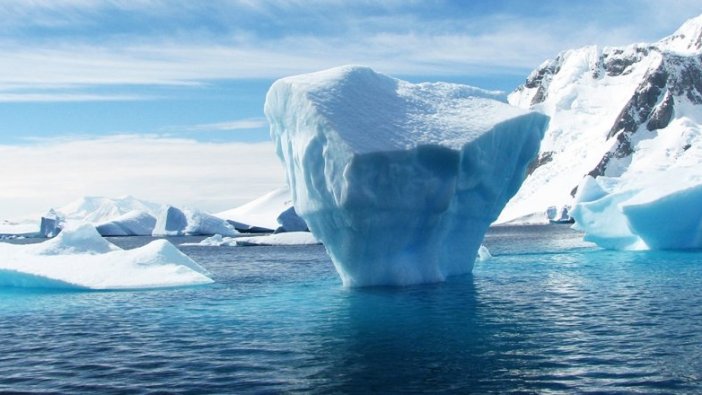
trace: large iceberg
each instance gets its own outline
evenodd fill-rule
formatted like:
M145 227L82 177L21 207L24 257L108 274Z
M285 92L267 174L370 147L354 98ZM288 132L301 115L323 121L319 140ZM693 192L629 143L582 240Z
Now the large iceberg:
M142 247L130 250L123 250L107 241L90 224L81 224L74 227L67 227L55 238L38 244L20 245L0 243L0 286L65 288L105 290L110 289L135 289L171 287L207 284L213 282L206 270L181 252L168 241L158 240Z
M610 177L586 178L581 184L572 215L575 220L575 228L585 232L585 240L593 242L604 248L626 250L657 249L702 249L702 171L697 165L686 168L681 167L635 175L627 174L623 177Z
M441 83L413 84L386 76L364 67L346 66L316 73L281 79L274 83L267 95L265 110L279 157L284 162L295 208L314 234L325 246L345 286L400 285L442 281L448 276L470 272L485 232L522 183L528 165L535 157L548 120L544 115L519 109L504 103L502 95L467 86Z

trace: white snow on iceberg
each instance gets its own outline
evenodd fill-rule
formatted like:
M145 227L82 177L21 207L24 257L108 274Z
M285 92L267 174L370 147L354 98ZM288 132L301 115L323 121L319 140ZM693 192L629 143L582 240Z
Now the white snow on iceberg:
M170 243L164 240L154 241L145 246L130 250L123 250L107 241L90 224L82 224L76 227L67 227L55 238L38 244L20 245L0 243L0 286L27 287L52 287L102 290L121 289L141 289L199 285L213 282L206 270L181 252Z
M412 84L379 74L368 68L348 66L316 73L286 78L275 82L267 94L265 109L278 154L285 166L295 208L317 238L323 242L345 286L400 285L441 281L447 277L471 271L486 229L521 185L528 165L535 157L548 120L546 116L516 108L497 100L498 94L466 86L441 83Z

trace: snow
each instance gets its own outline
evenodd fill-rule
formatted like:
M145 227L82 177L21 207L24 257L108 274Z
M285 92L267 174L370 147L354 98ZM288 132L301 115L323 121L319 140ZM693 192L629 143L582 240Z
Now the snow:
M547 121L545 116L513 107L496 99L499 95L472 87L440 83L413 84L388 77L365 67L347 66L278 80L268 92L265 109L278 155L285 165L295 208L314 234L325 246L345 286L398 285L442 281L448 276L470 272L486 229L496 219L504 205L520 186L528 164L536 155Z
M39 230L39 222L35 219L30 220L0 220L0 235L29 235L36 234Z
M206 270L178 250L175 246L164 240L155 241L145 246L130 250L123 250L103 239L93 226L86 224L66 227L56 238L37 244L19 245L0 243L0 286L68 288L102 290L159 288L207 284L213 282Z
M676 32L660 41L661 46L666 50L686 55L691 55L700 54L702 51L702 14L685 22Z
M147 212L137 210L133 210L109 221L98 224L96 226L97 231L103 236L149 236L153 233L156 223L156 218Z
M257 228L262 231L275 231L282 227L281 231L303 231L307 229L307 226L301 218L296 214L292 205L292 201L290 189L286 186L270 192L250 202L236 208L225 211L215 214L217 217L238 223L238 229L245 231Z
M164 206L161 211L157 219L153 234L155 236L171 236L194 235L213 235L218 234L226 236L232 236L238 234L235 228L225 220L198 210L190 209L180 209L170 206Z
M203 240L199 243L186 243L180 245L184 246L283 246L306 245L316 245L321 243L309 232L286 232L262 236L232 237L222 237L222 235L215 235Z

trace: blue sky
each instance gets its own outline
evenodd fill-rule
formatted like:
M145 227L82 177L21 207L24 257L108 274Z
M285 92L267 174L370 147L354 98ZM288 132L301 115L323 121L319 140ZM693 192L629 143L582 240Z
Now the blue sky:
M84 136L124 133L175 135L201 140L258 141L268 139L261 111L267 86L278 77L350 63L367 64L381 71L410 80L446 80L473 84L488 88L511 90L523 80L532 68L564 49L592 44L611 45L654 40L671 33L686 19L702 12L702 5L687 0L661 6L659 1L257 1L161 1L157 0L101 1L75 0L6 0L0 3L0 48L3 58L0 75L1 119L0 138L3 143L19 143L39 137Z
M522 82L533 68L565 49L595 44L605 46L657 40L673 32L680 24L702 12L700 1L681 0L663 5L660 0L572 1L417 1L407 0L371 1L311 0L265 1L241 0L182 1L174 0L2 0L0 6L0 148L16 162L33 155L20 156L12 147L47 149L66 142L98 140L96 145L126 136L138 146L140 139L178 141L185 147L214 143L268 143L268 131L261 111L268 86L278 77L352 63L368 65L379 71L412 81L450 81L509 91ZM167 195L146 189L130 191L127 184L106 189L102 183L81 178L82 188L61 189L52 196L26 192L47 180L27 170L25 174L0 176L0 192L0 204L0 215L59 204L73 194L127 194L162 199ZM258 188L239 188L242 192L213 205L195 196L169 195L174 203L184 202L214 210L240 203L283 179L276 171ZM78 160L82 152L67 152L51 161ZM232 176L258 171L237 166ZM106 166L94 158L82 167ZM151 153L153 161L159 161L158 152ZM115 172L119 162L108 162ZM16 178L23 177L21 189Z

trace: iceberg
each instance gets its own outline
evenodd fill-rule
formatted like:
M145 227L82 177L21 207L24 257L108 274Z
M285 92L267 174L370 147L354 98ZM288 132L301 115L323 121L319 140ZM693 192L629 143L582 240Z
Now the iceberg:
M299 217L293 208L291 194L289 188L286 186L270 192L250 202L236 208L221 212L216 214L216 216L227 220L235 226L237 230L248 233L269 232L281 232L308 231L307 226L303 219Z
M48 213L41 217L39 234L41 237L50 238L54 237L59 234L62 229L65 225L65 218L58 213L54 210L50 209Z
M103 236L141 236L152 235L156 224L156 218L147 212L134 210L111 220L96 225L97 231Z
M226 236L232 236L239 233L229 222L225 220L198 210L184 209L182 210L172 206L164 206L157 219L153 232L153 236L171 236L194 235L213 235L218 234Z
M181 252L168 241L158 240L142 247L130 250L124 250L108 242L90 224L81 224L74 227L68 226L55 238L38 244L20 245L0 243L0 286L23 287L40 287L102 290L159 288L208 284L213 282L206 270Z
M593 242L604 248L621 250L702 249L702 207L699 203L702 199L702 173L697 165L687 168L673 168L645 174L626 174L620 178L600 177L582 182L587 186L583 195L589 195L589 200L577 195L577 203L572 212L575 223L574 228L585 232L585 240Z
M345 286L402 285L443 281L447 276L470 273L485 232L523 182L528 166L536 156L549 117L507 105L502 94L462 85L439 83L412 84L383 75L365 67L346 66L320 72L281 79L273 84L267 95L264 111L269 121L277 153L285 167L295 209L305 221L316 238L324 244Z

